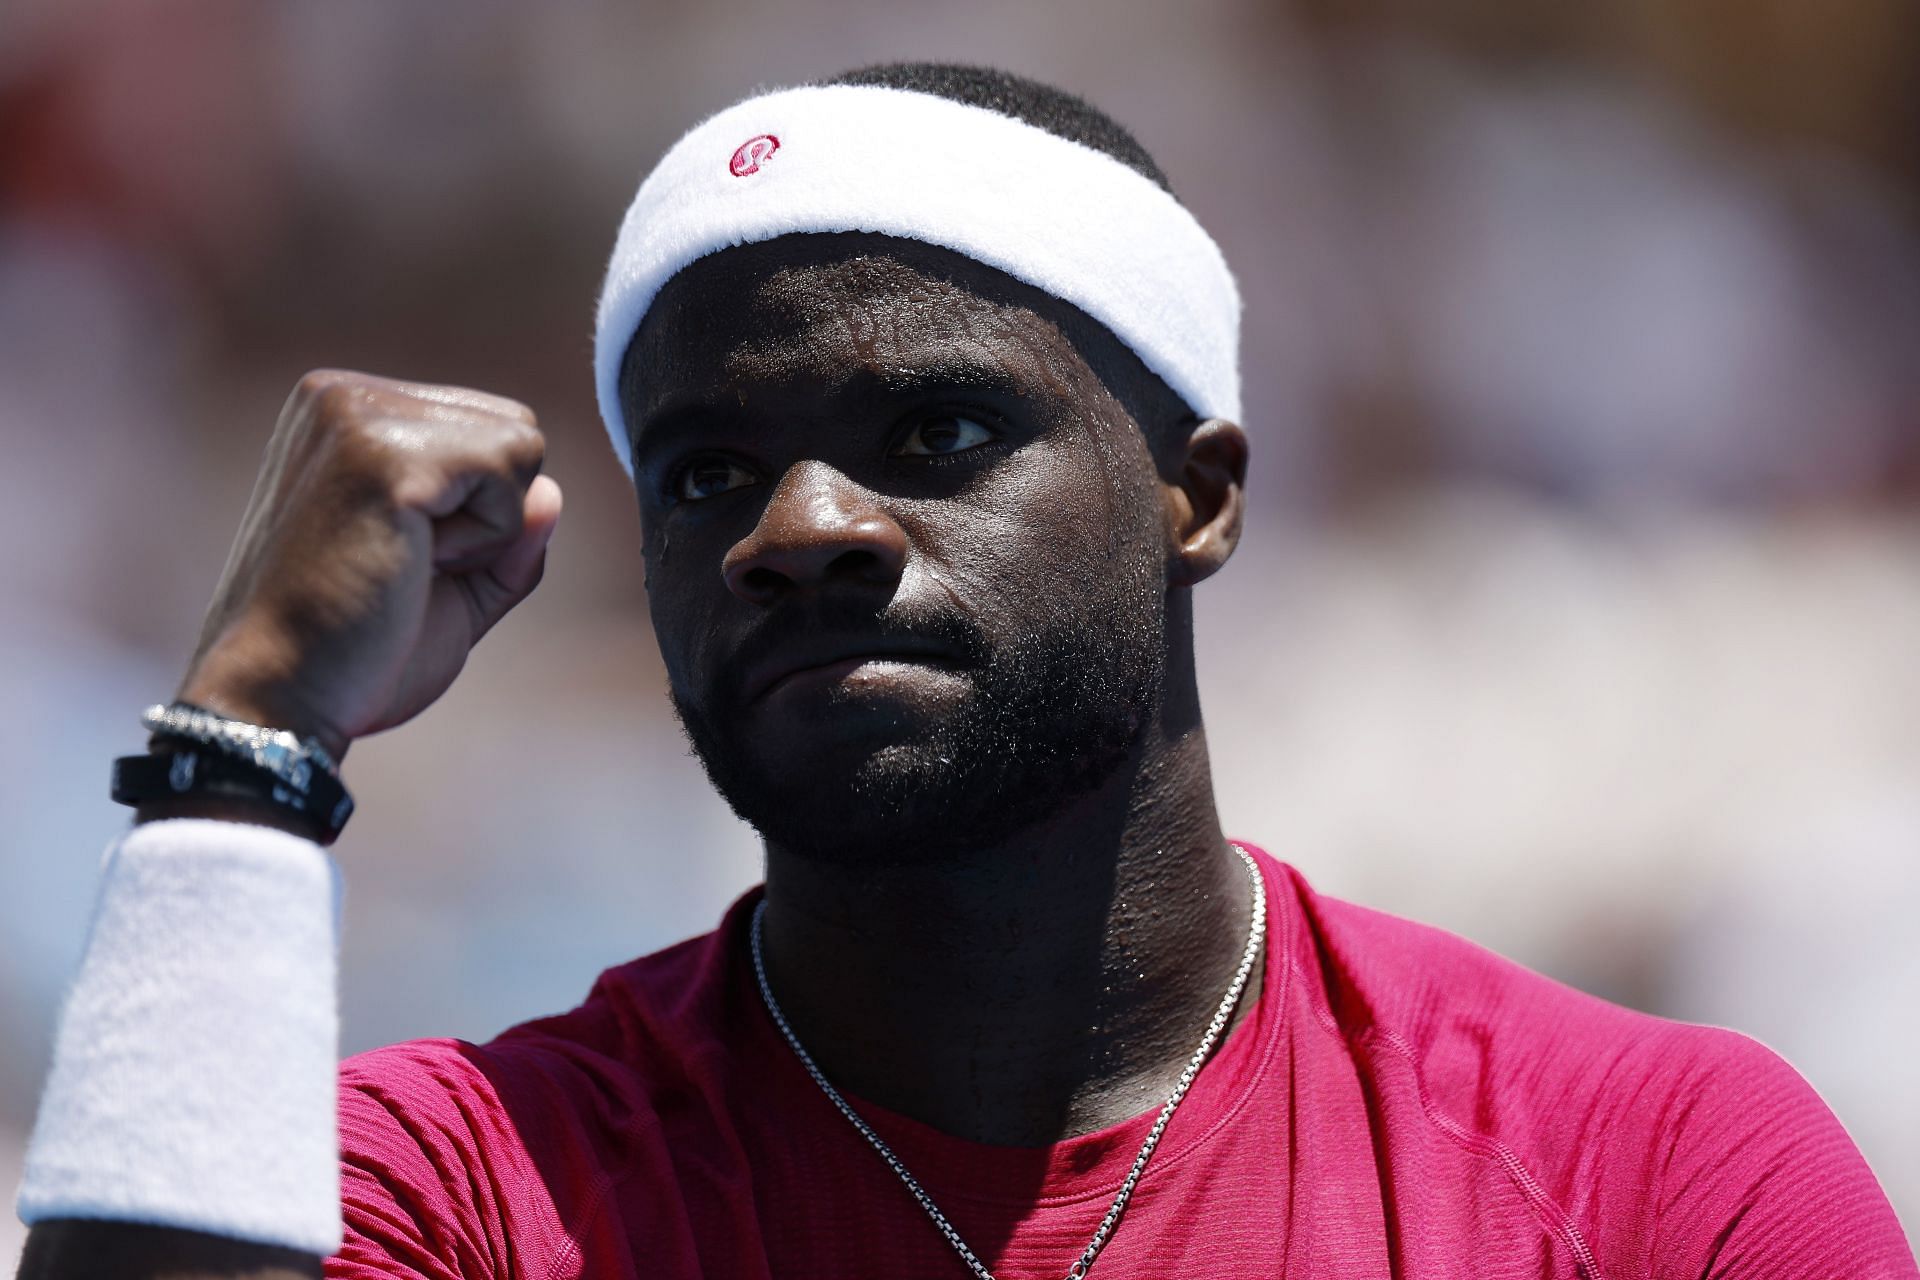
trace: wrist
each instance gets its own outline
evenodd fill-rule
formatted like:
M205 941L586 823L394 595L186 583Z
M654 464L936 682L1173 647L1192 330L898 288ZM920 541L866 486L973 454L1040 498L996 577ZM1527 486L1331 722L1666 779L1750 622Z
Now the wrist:
M339 884L336 865L316 845L271 831L218 823L178 822L137 827L110 849L80 972L68 993L20 1189L17 1210L28 1224L75 1219L145 1222L327 1255L340 1247L339 1156L334 1122Z
M141 822L180 817L198 817L268 826L323 844L333 843L353 811L353 800L338 777L337 765L318 743L288 731L226 717L199 705L178 702L149 708L140 719L151 732L148 754L119 757L113 764L111 794L115 800L141 811Z
M272 729L284 730L318 742L336 764L342 761L352 740L326 717L313 712L280 688L222 677L217 670L198 669L183 682L175 700L202 707L222 717Z

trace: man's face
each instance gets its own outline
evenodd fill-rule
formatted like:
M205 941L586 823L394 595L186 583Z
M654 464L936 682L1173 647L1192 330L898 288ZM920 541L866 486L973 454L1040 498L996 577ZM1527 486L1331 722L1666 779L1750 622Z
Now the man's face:
M724 797L774 844L803 854L858 860L916 860L1002 838L1097 784L1125 760L1161 696L1165 666L1168 523L1159 476L1142 430L1062 328L1085 323L1042 295L945 251L875 236L796 236L713 255L678 275L660 296L628 354L626 408L632 426L651 612L675 704L699 755Z

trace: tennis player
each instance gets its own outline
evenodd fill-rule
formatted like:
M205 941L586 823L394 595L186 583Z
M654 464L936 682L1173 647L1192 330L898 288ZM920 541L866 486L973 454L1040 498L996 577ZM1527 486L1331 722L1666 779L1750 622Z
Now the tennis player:
M614 452L637 490L652 618L677 711L716 788L765 838L767 877L708 934L603 973L580 1006L481 1043L415 1041L335 1063L336 866L326 848L352 811L338 767L354 738L405 722L447 689L479 636L536 586L561 504L532 412L492 394L335 371L307 375L287 403L200 644L174 701L147 712L150 751L119 761L114 786L138 820L110 852L84 964L68 1002L20 1196L32 1280L239 1276L507 1280L979 1277L1915 1277L1891 1208L1843 1128L1793 1069L1742 1035L1644 1017L1560 986L1444 933L1319 896L1293 870L1219 828L1195 680L1191 599L1239 540L1248 454L1236 361L1240 299L1221 253L1126 131L1073 96L993 70L901 64L750 98L692 129L645 179L618 234L599 307L595 374Z

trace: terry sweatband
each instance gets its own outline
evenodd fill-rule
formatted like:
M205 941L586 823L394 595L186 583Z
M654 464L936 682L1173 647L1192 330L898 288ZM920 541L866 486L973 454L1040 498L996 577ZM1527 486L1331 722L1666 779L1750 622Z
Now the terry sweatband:
M140 824L110 847L81 970L67 999L18 1197L18 1215L27 1223L64 1218L107 1219L185 1228L328 1256L342 1241L336 1111L338 878L332 862L315 843L270 828L195 818Z
M684 135L646 178L624 218L603 286L596 325L596 376L600 408L623 466L632 474L629 435L618 396L620 369L627 348L663 284L695 260L726 248L797 233L872 232L913 239L956 251L1072 304L1108 328L1200 416L1240 420L1238 357L1239 293L1222 254L1198 222L1170 193L1115 158L994 111L928 94L882 87L839 85L790 89L757 97L724 110Z

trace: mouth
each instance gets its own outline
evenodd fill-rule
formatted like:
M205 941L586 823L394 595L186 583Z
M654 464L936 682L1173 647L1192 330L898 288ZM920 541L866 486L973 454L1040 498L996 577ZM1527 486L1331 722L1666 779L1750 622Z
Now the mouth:
M955 671L962 665L951 653L933 646L917 644L897 638L877 639L870 643L846 641L799 646L750 667L744 685L747 703L752 706L785 689L811 685L836 685L852 677L908 675L913 669Z

